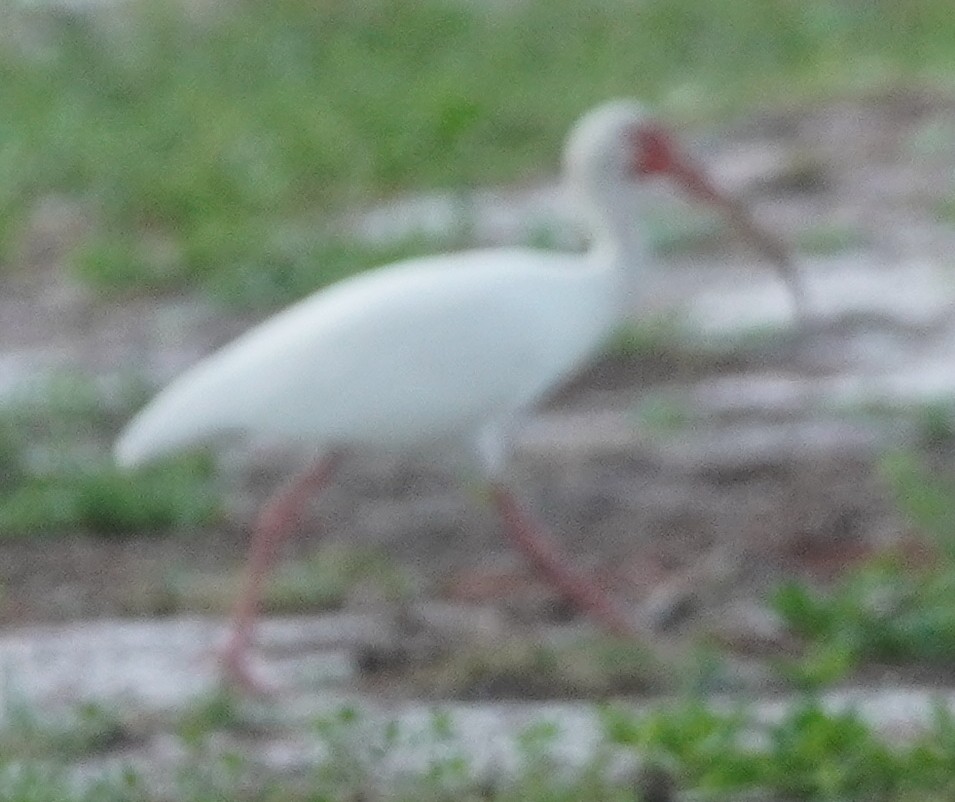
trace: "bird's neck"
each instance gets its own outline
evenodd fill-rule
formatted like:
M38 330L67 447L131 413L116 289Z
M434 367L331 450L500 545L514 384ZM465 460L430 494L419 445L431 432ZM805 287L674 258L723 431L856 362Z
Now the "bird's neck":
M630 274L638 272L648 262L648 250L644 235L634 227L626 228L614 227L602 228L594 227L590 250L596 263L605 265L607 269Z
M570 184L570 196L591 234L591 244L588 258L594 270L606 275L604 283L613 291L615 312L619 315L633 308L633 295L639 284L641 272L649 262L647 242L639 223L641 207L640 197L633 192L632 188L601 181L580 180Z
M639 286L639 273L642 257L634 248L639 243L624 243L618 240L597 240L592 243L587 255L588 269L583 271L582 280L595 287L599 287L599 291L604 298L603 305L608 325L615 326L632 312L636 303L636 296Z
M631 272L645 264L647 252L644 235L638 223L641 209L638 200L632 193L618 187L602 185L596 188L584 189L576 192L578 207L591 233L592 251L600 256L602 262L616 269Z

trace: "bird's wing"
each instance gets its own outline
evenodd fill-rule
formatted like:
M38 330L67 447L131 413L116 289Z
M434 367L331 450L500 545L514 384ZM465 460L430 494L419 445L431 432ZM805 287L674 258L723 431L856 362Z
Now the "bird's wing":
M578 272L562 265L561 256L526 250L495 250L405 262L347 281L311 296L249 332L191 369L167 388L135 418L117 444L117 457L131 465L232 429L321 443L334 442L404 445L477 427L491 417L505 415L525 404L560 372L560 363L573 355L557 341L572 322L566 316L581 300L562 284L561 276Z

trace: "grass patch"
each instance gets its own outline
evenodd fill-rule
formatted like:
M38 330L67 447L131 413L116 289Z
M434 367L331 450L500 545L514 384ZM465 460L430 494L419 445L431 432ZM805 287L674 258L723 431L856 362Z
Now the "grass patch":
M631 358L670 355L683 349L688 338L685 321L676 314L668 313L644 315L637 321L630 321L617 327L610 337L603 350L604 355L611 358Z
M386 556L373 549L351 547L346 544L328 544L304 560L281 563L267 582L262 599L262 610L269 614L293 614L308 611L328 611L341 609L353 595L375 596L381 603L394 602L408 597L412 591L410 579ZM169 577L156 595L161 602L161 609L186 609L206 612L225 613L232 608L242 577L235 573L189 572Z
M186 802L225 798L256 802L361 799L376 802L462 799L489 802L571 802L599 799L608 802L680 798L724 799L728 798L885 801L948 800L955 789L955 719L939 705L923 730L902 744L889 745L854 709L833 709L809 695L774 718L762 718L745 704L720 708L695 699L666 703L642 714L611 705L599 710L601 731L592 759L572 769L559 746L561 724L543 718L526 726L515 738L515 775L478 774L453 715L438 708L413 723L366 715L359 707L344 707L317 720L313 731L324 757L311 769L281 780L258 768L253 750L231 749L209 738L205 722L195 740L183 735L185 763L158 795L131 769L80 782L71 781L65 762L0 757L0 798L12 800L122 800L152 802L173 798ZM631 752L646 768L622 773L620 758ZM213 713L213 728L233 724L234 713ZM403 769L383 784L381 769L399 761ZM653 786L674 789L677 796L647 796Z
M785 584L774 594L773 605L789 627L807 640L809 646L805 655L793 668L791 676L801 684L816 687L842 678L868 661L892 664L920 664L946 668L955 660L955 570L948 564L930 569L914 569L898 557L890 556L872 562L851 572L829 591L821 592L797 582Z
M330 758L317 772L312 787L319 788L332 799L358 798L395 801L464 799L468 800L548 802L597 799L615 802L634 799L632 789L610 777L601 757L572 774L552 752L559 729L543 720L528 726L517 736L517 761L520 768L513 780L504 773L479 777L461 746L463 737L450 713L437 708L415 725L371 720L358 708L346 707L320 720L315 728ZM410 749L419 756L427 755L420 768L399 772L386 788L374 780L382 763L393 763L395 756Z
M491 649L487 643L457 644L449 653L431 665L411 669L406 678L417 695L472 700L507 699L603 698L617 694L647 695L673 689L675 682L672 667L665 667L644 645L610 637L596 637L583 642L579 640L558 645L535 643L515 638L496 641Z
M106 536L207 525L218 517L218 495L212 482L213 462L201 454L178 457L132 475L118 470L104 449L121 423L141 401L142 388L130 386L110 400L87 379L62 375L43 388L36 388L0 409L0 537L46 534L79 529Z
M935 546L955 569L955 484L928 470L913 453L895 452L884 456L881 465L881 473L890 490L899 509L919 531L930 538ZM923 437L929 445L948 442L950 422L943 411L936 412L931 408L921 416L930 421L928 429L922 429ZM927 437L926 432L931 432L931 440Z
M953 788L955 752L955 721L939 706L934 727L905 746L892 748L854 710L831 711L815 698L809 697L792 707L776 722L760 723L745 706L721 711L699 700L665 706L645 717L610 709L605 716L608 737L615 743L632 747L645 757L671 767L682 783L708 799L730 793L757 792L784 799L841 800L867 800L944 799Z
M208 525L218 518L218 496L210 485L212 470L209 459L192 457L177 458L132 477L113 466L106 456L75 466L62 465L53 470L28 475L0 500L0 531L5 537L31 534L60 533L77 528L104 536L120 536Z
M110 751L133 741L136 737L116 711L88 701L63 716L44 716L21 703L9 703L5 707L0 735L0 754L7 758L27 759L32 758L53 758L67 760Z
M936 216L938 221L951 225L955 225L955 195L939 200L936 209Z
M233 693L223 688L194 701L192 705L180 715L175 723L176 734L188 747L201 748L210 736L225 731L239 731L250 733L262 728L256 726L245 712L240 699Z
M698 117L775 101L782 86L788 98L878 87L906 80L950 80L955 62L955 20L945 0L917 0L904 6L887 2L718 0L704 5L695 0L603 0L583 6L570 0L537 0L489 8L450 0L397 4L376 0L318 3L286 0L274 3L241 2L203 13L177 4L132 2L100 12L6 9L4 23L21 34L0 39L0 83L4 113L0 159L0 251L13 261L35 200L54 193L81 200L94 221L71 256L79 276L108 291L200 287L234 304L275 304L392 255L362 248L335 263L336 243L314 221L399 190L482 185L553 171L567 126L586 108L613 95L639 95L675 118Z
M941 448L951 445L955 440L955 410L949 400L941 400L922 404L915 409L915 418L916 434L919 444L925 448ZM903 454L895 458L896 465L895 472L904 466L906 459ZM884 464L883 470L892 471L892 464Z
M64 766L35 762L24 763L0 758L0 799L11 802L147 802L150 798L143 788L139 777L132 771L118 771L94 780L84 785L79 785Z
M895 664L917 664L946 668L955 661L955 515L955 502L951 484L928 472L912 454L896 452L883 458L882 473L900 508L930 545L921 559L908 557L900 551L883 554L849 571L831 588L823 591L798 580L781 586L774 596L773 605L788 626L807 641L806 654L783 669L800 685L815 687L843 678L868 661Z
M831 223L818 225L804 229L796 235L796 245L799 251L812 255L823 256L829 256L846 252L859 247L864 243L862 232L852 227Z

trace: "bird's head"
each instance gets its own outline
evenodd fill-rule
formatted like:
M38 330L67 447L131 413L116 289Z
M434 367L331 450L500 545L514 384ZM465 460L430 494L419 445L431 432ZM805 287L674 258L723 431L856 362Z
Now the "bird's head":
M673 156L672 144L661 127L640 104L633 101L619 100L604 104L590 111L577 122L569 134L564 153L564 165L566 176L573 187L586 193L601 188L624 186L666 171Z
M639 103L627 100L616 100L604 104L592 110L578 121L569 135L564 154L566 175L571 185L586 196L603 195L658 178L669 179L696 199L713 203L720 203L724 198L706 176L680 149L670 132Z
M568 138L564 153L564 173L570 188L583 203L595 226L597 235L624 237L628 228L632 228L635 196L640 185L653 180L667 179L691 198L717 208L742 235L764 256L775 265L793 293L797 307L802 303L802 290L786 248L775 238L758 226L744 207L722 191L678 144L672 134L639 103L628 100L615 100L591 110L575 124Z

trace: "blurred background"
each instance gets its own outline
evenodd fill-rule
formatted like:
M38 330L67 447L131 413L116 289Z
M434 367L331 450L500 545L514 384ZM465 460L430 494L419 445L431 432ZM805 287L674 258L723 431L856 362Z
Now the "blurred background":
M652 187L642 224L656 259L628 323L594 365L557 392L522 431L512 472L518 487L578 559L660 636L653 649L606 640L574 616L506 547L484 498L449 466L410 457L352 458L290 547L265 602L271 615L368 615L386 634L372 639L346 628L347 667L317 685L370 698L509 699L813 691L839 683L866 688L901 682L948 688L955 663L955 320L955 14L944 0L595 0L495 0L178 1L7 2L0 4L0 625L19 638L56 622L167 621L228 610L254 509L290 468L285 456L236 450L185 455L131 476L112 466L110 444L125 420L162 385L208 352L288 303L341 278L403 257L500 243L578 250L587 242L557 184L561 143L574 119L609 97L637 97L651 107L727 189L791 246L809 286L814 318L798 327L778 279L718 220ZM0 746L22 757L43 734L55 753L79 726L79 754L141 745L153 727L97 702L73 724L51 726L25 714L0 733ZM187 741L237 724L236 708L208 705L174 732ZM704 766L643 734L699 788L714 782ZM865 759L843 790L902 788L911 766L869 787ZM136 647L106 628L101 649L135 662ZM299 694L317 684L281 667L288 643L269 658ZM6 641L11 676L40 670ZM313 666L329 648L305 642L291 651ZM22 699L48 703L54 680L40 689L23 682ZM67 637L50 670L74 671ZM689 717L678 741L692 746L702 718Z

